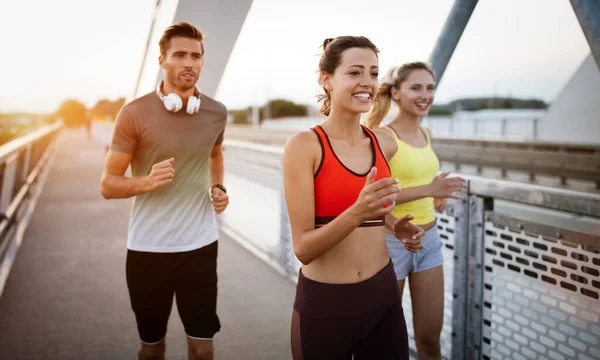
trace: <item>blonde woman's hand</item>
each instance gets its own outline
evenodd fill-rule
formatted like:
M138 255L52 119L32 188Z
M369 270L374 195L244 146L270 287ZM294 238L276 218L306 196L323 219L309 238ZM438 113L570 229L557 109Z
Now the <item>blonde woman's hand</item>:
M407 215L402 218L396 221L393 226L394 235L404 244L406 250L414 253L423 248L421 238L425 235L425 231L418 226L410 222L414 217L410 215Z

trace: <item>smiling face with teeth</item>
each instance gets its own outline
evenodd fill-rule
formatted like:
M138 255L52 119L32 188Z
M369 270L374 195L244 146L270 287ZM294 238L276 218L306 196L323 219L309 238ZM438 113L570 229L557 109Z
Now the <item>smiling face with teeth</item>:
M430 108L434 100L435 90L435 82L431 73L424 69L415 69L410 72L405 81L400 82L399 89L392 87L391 92L392 99L397 103L401 111L412 115L416 117L422 117L427 116Z
M342 53L340 65L335 69L333 74L322 72L322 80L324 87L330 89L329 93L332 101L332 109L336 112L346 112L353 113L357 115L368 112L372 105L372 100L377 91L379 67L377 54L372 49L366 48L351 48L346 50Z
M203 66L203 49L201 41L192 38L182 37L173 37L170 41L166 54L159 57L159 64L164 69L165 77L165 82L175 87L178 91L185 92L192 92L198 79Z

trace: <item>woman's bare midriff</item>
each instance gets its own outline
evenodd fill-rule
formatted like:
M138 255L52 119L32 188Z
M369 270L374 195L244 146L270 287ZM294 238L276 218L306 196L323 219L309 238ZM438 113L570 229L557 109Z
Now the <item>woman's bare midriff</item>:
M328 252L309 264L302 267L302 273L305 277L319 282L335 284L351 283L355 283L366 280L376 274L388 264L390 259L384 236L384 226L379 227L364 227L355 229L349 236Z

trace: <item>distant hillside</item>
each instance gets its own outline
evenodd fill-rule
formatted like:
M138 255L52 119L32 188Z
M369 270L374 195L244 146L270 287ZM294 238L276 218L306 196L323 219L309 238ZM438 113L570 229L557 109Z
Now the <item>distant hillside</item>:
M444 109L450 112L462 110L498 109L544 109L548 107L548 104L541 100L535 99L521 99L497 97L495 98L472 98L458 99L447 104L437 105L434 106L438 109Z
M467 98L455 100L446 104L442 104L434 103L429 112L429 116L450 116L457 111L472 111L486 109L546 109L550 105L541 100L535 99L521 99L506 97L487 97L482 98ZM297 104L291 101L283 99L275 99L269 101L271 112L267 117L266 110L266 105L260 106L259 116L261 122L265 117L272 120L278 118L310 116L310 117L321 116L318 112L320 106ZM231 110L229 111L232 118L232 122L236 124L248 124L251 122L252 110L251 106L243 109Z

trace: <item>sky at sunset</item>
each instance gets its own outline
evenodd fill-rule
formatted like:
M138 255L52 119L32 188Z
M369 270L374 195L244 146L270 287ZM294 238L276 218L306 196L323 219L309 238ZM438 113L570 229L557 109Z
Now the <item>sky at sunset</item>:
M0 32L4 49L0 71L0 111L52 112L65 98L77 99L92 107L101 98L113 99L129 96L134 86L148 33L155 0L116 0L90 1L58 0L54 1L5 1L0 6ZM316 79L319 46L324 38L344 34L368 36L380 49L380 66L382 70L405 61L427 60L452 5L453 0L372 0L368 2L353 0L254 0L231 56L216 96L231 109L264 102L270 98L280 97L315 106L318 89ZM488 0L479 2L441 82L436 95L438 104L462 97L497 96L536 98L551 102L590 52L589 48L569 2L562 0Z

